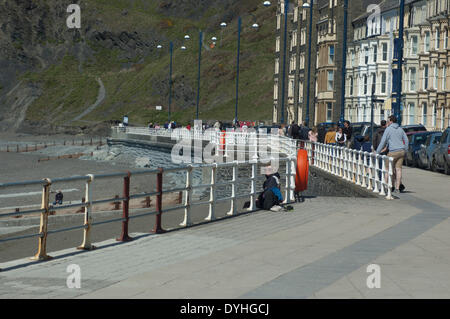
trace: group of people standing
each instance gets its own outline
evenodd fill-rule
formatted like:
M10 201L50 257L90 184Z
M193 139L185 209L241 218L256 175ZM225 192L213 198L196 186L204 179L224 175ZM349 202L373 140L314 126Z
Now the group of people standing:
M343 127L334 126L330 127L327 131L325 126L314 126L311 130L305 121L300 126L293 122L289 126L287 129L287 136L291 137L295 139L306 140L327 144L333 144L341 146L348 146L349 148L352 134L352 128L349 121L345 121Z

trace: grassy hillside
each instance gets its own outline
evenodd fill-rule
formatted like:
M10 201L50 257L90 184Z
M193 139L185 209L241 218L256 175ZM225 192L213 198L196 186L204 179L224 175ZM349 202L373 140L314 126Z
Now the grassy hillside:
M183 15L166 13L162 9L169 1L90 0L85 2L88 9L83 11L83 18L92 21L99 20L117 35L123 32L145 34L146 30L156 30L160 40L147 43L148 53L125 57L120 48L107 48L100 43L81 37L79 41L87 44L92 52L92 58L80 61L77 56L68 54L58 63L38 72L27 73L22 77L27 81L40 84L43 94L28 108L27 121L49 121L58 125L88 125L121 118L124 114L128 114L132 123L163 122L167 120L169 81L169 40L174 41L172 119L183 124L195 118L197 89L198 31L204 29L206 46L210 44L212 35L218 38L215 48L203 49L202 53L200 107L200 118L205 119L233 120L234 116L235 102L237 35L237 14L241 14L243 19L241 41L239 120L271 120L273 92L275 5L269 8L264 7L261 0L239 1L232 9L237 11L222 31L218 25L227 12L221 12L215 7L207 8L198 19L189 18L196 13L185 11ZM106 89L106 98L99 107L78 121L70 121L96 101L99 87L96 78L101 79ZM255 20L248 12L253 12L260 27L257 31L250 27ZM155 48L159 42L165 47L160 51ZM163 111L156 111L155 105L163 105ZM184 41L184 34L190 34L191 40ZM184 52L180 48L183 44L188 48Z

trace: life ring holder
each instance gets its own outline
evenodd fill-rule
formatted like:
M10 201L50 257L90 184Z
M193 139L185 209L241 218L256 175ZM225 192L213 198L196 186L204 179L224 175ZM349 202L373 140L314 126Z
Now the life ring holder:
M308 158L307 151L303 149L299 149L297 153L297 163L296 167L295 186L295 193L299 193L304 191L307 189L309 172L309 163Z

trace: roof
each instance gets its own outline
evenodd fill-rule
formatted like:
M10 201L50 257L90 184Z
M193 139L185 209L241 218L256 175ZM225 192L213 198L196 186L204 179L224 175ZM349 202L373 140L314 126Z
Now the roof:
M378 0L379 5L380 7L381 13L383 13L399 7L400 5L399 0ZM359 21L359 20L363 20L369 17L372 13L371 12L367 12L363 14L362 14L352 21L353 23ZM407 5L416 2L423 1L421 0L405 0L405 5Z

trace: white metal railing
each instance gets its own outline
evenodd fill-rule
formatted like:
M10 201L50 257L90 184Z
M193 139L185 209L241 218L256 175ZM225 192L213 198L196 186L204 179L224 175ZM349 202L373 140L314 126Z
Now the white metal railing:
M191 130L183 129L166 129L162 128L158 129L142 127L113 127L116 132L128 134L152 136L170 137L177 140L182 139L187 139L208 141L213 144L218 145L221 150L225 150L225 155L229 148L241 145L257 148L264 147L270 147L272 154L283 154L289 156L296 156L295 152L296 140L283 136L269 132L256 132L255 130L241 131L221 131L217 129L199 130L191 127Z
M17 187L22 187L32 185L42 185L42 195L41 208L26 211L2 213L0 217L8 217L41 213L41 221L39 233L3 239L0 242L23 239L30 237L39 237L38 251L34 259L43 260L48 259L46 247L48 234L78 229L84 229L81 246L78 248L88 250L93 248L91 241L92 226L107 223L122 222L122 233L120 237L120 241L126 241L131 239L128 234L129 219L152 215L156 215L155 227L153 231L157 233L162 232L161 219L164 213L178 210L184 212L184 218L180 225L186 227L192 225L191 211L194 206L209 205L209 212L205 219L209 221L217 219L216 214L216 203L230 201L230 208L227 214L232 215L237 214L237 199L250 198L249 211L256 210L256 199L259 192L256 188L256 182L265 176L258 173L258 167L267 165L264 161L254 160L244 162L238 162L191 165L181 167L165 169L161 168L157 169L81 176L77 176L54 179L48 179L9 183L0 183L0 190ZM85 202L55 206L50 205L49 195L55 184L76 181L85 181L85 192L86 196ZM52 211L70 208L80 208L84 208L84 221L83 225L63 228L55 230L48 230L48 217ZM113 179L120 184L123 179L124 193L121 198L95 199L92 195L97 181L101 179ZM95 205L123 201L123 212L122 217L98 222L93 221L93 209ZM295 169L292 165L296 164L293 158L279 158L279 163L285 163L285 173L279 171L281 176L287 177L283 188L284 192L284 203L293 202L295 185L294 180ZM130 181L135 176L142 176L145 175L157 175L156 190L146 193L130 194ZM133 216L129 216L129 204L130 200L156 195L156 206L155 210L145 209L140 209ZM163 173L186 172L185 187L172 188L164 189ZM163 208L162 196L167 193L184 192L184 200L183 205ZM197 185L193 185L193 169L209 169L211 178L208 183ZM209 189L210 196L208 202L193 198L193 189ZM217 179L217 169L225 167L233 168L232 179ZM231 185L231 195L227 197L219 197L217 193L217 187ZM238 167L243 165L250 166L251 173L250 177L238 177ZM243 191L237 192L237 185L244 182L250 182L250 191Z
M393 185L393 158L388 156L365 152L337 146L307 141L301 141L300 143L307 151L310 165L314 166L334 175L386 197L386 199L393 199L391 189Z

